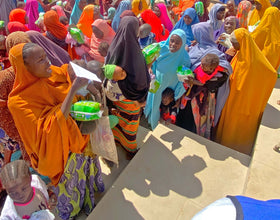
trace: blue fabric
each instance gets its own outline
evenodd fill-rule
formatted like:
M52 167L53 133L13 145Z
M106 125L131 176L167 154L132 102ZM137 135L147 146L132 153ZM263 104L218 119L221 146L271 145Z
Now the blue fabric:
M211 24L213 28L213 31L215 31L221 28L222 24L223 24L222 20L218 20L217 18L217 14L218 10L224 7L222 4L216 3L211 9L209 13L209 20L207 22Z
M82 13L82 10L79 8L79 4L80 0L76 0L73 8L72 11L70 18L69 24L75 24L75 26L78 22Z
M159 58L155 61L152 67L153 73L155 74L156 78L160 83L160 86L156 93L148 93L147 102L144 111L145 116L149 119L148 120L153 130L157 126L160 118L160 110L159 112L162 96L162 92L168 87L174 90L175 94L175 101L179 98L185 93L185 89L182 82L178 82L177 72L177 68L182 65L187 66L185 67L190 67L190 59L188 54L185 49L186 39L186 35L184 31L180 29L172 31L172 32L167 40L160 42L161 49ZM169 51L169 41L172 35L178 35L182 40L182 46L177 52L173 53Z
M243 214L244 220L252 220L252 219L256 220L267 219L280 219L280 201L279 199L263 201L254 199L248 197L240 196L235 196L237 200L238 200L242 207Z
M144 38L140 38L138 39L140 46L141 49L143 49L149 45L155 42L155 34L151 32L148 36Z
M121 19L120 16L125 10L131 10L132 7L131 4L130 0L125 0L121 1L118 7L115 15L112 22L112 27L115 32L117 32L118 27Z
M186 43L189 47L191 45L191 41L195 40L194 39L194 38L191 27L193 25L199 23L199 19L195 10L196 9L191 8L187 8L189 9L186 9L183 15L179 21L176 24L173 29L173 30L180 29L184 30L186 34L187 38ZM192 20L192 23L190 25L186 25L185 21L184 23L184 18L187 14Z
M38 9L39 13L44 12L45 12L41 4L38 2Z

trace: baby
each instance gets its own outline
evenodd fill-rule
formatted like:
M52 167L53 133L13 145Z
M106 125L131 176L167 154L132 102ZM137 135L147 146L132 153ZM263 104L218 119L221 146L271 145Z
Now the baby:
M50 209L51 211L56 205L56 197L54 193L51 193L49 198L47 187L40 177L36 175L31 175L29 168L24 160L16 160L4 166L1 171L0 176L1 181L3 186L6 190L8 195L5 202L1 215L1 219L30 219L34 213L38 212L38 211ZM48 212L50 217L54 217L52 213Z
M141 49L142 49L151 44L155 42L156 42L155 39L155 34L151 32L151 25L150 25L146 23L142 25L141 25L139 29L139 42Z
M160 111L162 119L170 123L175 124L176 121L177 111L176 105L174 97L174 90L170 88L167 88L163 91L162 96L162 101L160 107Z

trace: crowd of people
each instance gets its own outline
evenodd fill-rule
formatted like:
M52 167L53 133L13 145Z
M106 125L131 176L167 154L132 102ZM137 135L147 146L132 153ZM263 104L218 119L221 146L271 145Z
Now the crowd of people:
M0 5L0 142L1 147L0 162L1 197L3 208L0 219L45 219L55 219L54 214L63 219L74 219L82 209L89 216L95 205L95 193L104 191L99 158L92 150L90 133L94 133L98 124L77 122L70 114L71 105L81 100L93 100L99 102L104 109L108 109L108 114L117 117L117 123L111 127L117 147L123 147L127 153L127 158L131 160L138 150L136 138L140 120L146 120L151 130L155 129L159 123L171 123L240 152L250 155L252 151L264 110L277 79L277 72L280 65L280 7L279 0L272 2L268 0L226 0L210 4L210 0L181 0L177 1L163 0L69 0L59 1L37 0L1 0ZM75 74L70 61L97 75L102 82L91 81ZM148 60L143 51L151 46L158 49L152 60ZM107 160L108 167L113 165Z

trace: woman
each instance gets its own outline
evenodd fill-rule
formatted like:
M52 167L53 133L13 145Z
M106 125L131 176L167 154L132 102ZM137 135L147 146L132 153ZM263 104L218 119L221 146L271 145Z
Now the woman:
M25 25L17 21L13 21L15 22L9 22L7 26L7 29L9 34L17 31L25 32L29 30Z
M173 28L173 25L168 14L167 9L164 3L158 3L157 5L156 3L153 9L154 12L161 21L161 22L168 31L171 32Z
M58 14L55 11L51 10L44 14L44 22L46 29L45 36L59 46L64 49L67 50L67 44L65 43L65 39L67 34L67 30L65 26L61 23L60 23Z
M250 33L253 39L259 48L268 60L271 63L275 70L278 70L280 63L280 57L279 53L280 49L280 30L279 26L280 16L280 12L278 8L274 7L269 7L265 12L263 17L262 18L260 23L254 32Z
M195 2L195 0L179 0L179 4L178 7L174 7L172 10L175 14L176 15L177 15L180 20L181 17L181 13L185 11L188 8L194 7L193 6Z
M87 5L87 1L85 0L76 0L70 16L70 19L69 24L75 24L75 25L77 24L79 20L83 10L86 5Z
M198 15L200 22L205 22L209 20L209 13L208 8L210 4L210 0L201 0L202 4L203 2L204 10L204 14L202 15ZM193 7L194 9L194 6Z
M236 17L239 19L239 23L240 27L245 28L247 29L248 23L248 15L250 11L252 6L251 2L247 0L244 0L240 2L238 6L237 13Z
M216 3L211 9L209 15L209 20L206 22L208 22L212 25L213 29L213 31L215 31L221 28L222 24L222 20L224 19L225 12L225 8L222 4Z
M39 5L37 4L39 4L37 0L27 0L26 3L25 8L26 14L29 20L28 24L27 26L29 30L33 30L41 32L40 31L40 30L35 23L39 17L39 13L38 9Z
M269 0L255 0L255 4L256 6L254 10L253 10L249 19L248 25L251 26L253 26L257 24L257 22L259 22L263 16L267 8L271 7L271 4Z
M56 11L59 17L63 17L62 16L66 17L66 15L63 9L60 5L55 5L51 7L51 11L52 10Z
M125 0L121 1L118 7L115 15L112 22L112 27L115 32L116 32L120 23L121 18L120 17L121 14L126 10L131 10L131 2L128 0Z
M216 136L216 141L221 144L243 153L250 155L252 151L260 122L261 122L262 115L270 95L277 79L277 74L275 70L259 49L245 28L239 28L233 32L231 40L234 48L238 51L236 55L232 61L233 73L230 78L230 86L231 90L218 124Z
M148 7L146 0L133 0L131 4L132 5L132 9L131 9L135 15L136 16L137 16L145 10L149 8Z
M178 100L184 94L185 90L183 83L178 81L177 73L177 68L182 65L190 68L190 61L189 56L185 49L186 39L186 33L182 30L178 29L173 31L167 40L160 43L161 49L159 58L155 62L152 67L153 72L160 83L160 86L156 93L151 93L149 92L146 106L144 112L152 129L155 129L158 124L160 117L160 108L162 92L168 87L174 90L175 94L175 100Z
M183 104L183 99L181 104L181 108L178 115L176 124L181 127L191 131L199 134L207 138L211 138L210 137L212 124L201 124L201 119L204 115L209 121L210 119L215 127L220 116L221 111L228 96L229 92L229 86L228 81L223 81L232 73L232 69L230 63L226 59L223 53L218 50L216 45L213 39L213 30L211 25L207 22L203 22L197 24L192 27L193 34L197 44L190 48L189 54L191 62L191 69L194 70L201 64L201 60L205 55L209 53L217 55L219 58L219 65L225 69L222 75L223 75L220 81L217 82L217 84L205 84L206 89L206 98L209 93L209 90L213 94L205 100L202 104L207 107L211 115L206 112L198 112L198 106L194 98L199 97L200 93L199 93L192 97L192 101L187 101L189 102ZM215 99L216 97L216 105L211 105ZM205 130L203 130L203 126L207 126ZM207 130L209 132L203 133Z
M92 24L95 20L100 18L100 12L98 7L94 5L87 5L84 9L79 20L77 24L77 26L83 33L83 34L89 38L91 38L93 31L92 33L92 28L91 26Z
M91 39L89 55L95 60L100 61L98 62L104 63L104 58L99 52L98 48L101 42L105 42L109 44L110 45L115 35L115 33L112 28L108 25L106 21L101 19L98 19L94 21L92 25L93 33Z
M155 34L155 40L158 42L163 41L167 39L169 35L169 31L165 28L162 26L161 21L151 9L148 9L141 13L141 17L144 23L146 23L150 24L152 28L151 32Z
M225 53L226 58L230 63L234 55L232 57L232 54L227 54L226 51L230 48L219 43L226 41L225 40L227 37L221 35L225 33L228 37L236 28L238 28L238 20L236 17L232 16L226 18L225 19L224 23L220 29L214 32L214 39L217 44L218 44L218 48L221 52Z
M120 122L117 126L113 128L113 131L116 141L122 145L126 151L135 154L137 150L136 136L139 124L140 114L140 107L144 105L150 85L150 79L146 63L140 48L137 37L139 29L139 23L137 17L127 16L122 18L118 30L114 39L109 48L106 60L106 64L114 64L123 68L127 72L127 77L123 80L117 82L123 94L127 99L113 103L118 112L114 113L118 116ZM138 102L142 105L136 105L134 101Z
M22 9L17 9L19 8L12 10L10 13L9 17L9 21L12 22L16 21L22 23L23 25L28 24L28 17L26 15L26 11Z
M194 37L192 31L191 26L195 24L199 23L199 20L197 15L195 9L191 8L187 8L189 9L186 9L183 15L179 21L178 21L174 27L174 30L179 29L185 30L184 31L187 37L187 41L186 43L189 47L191 44L193 40L194 42Z

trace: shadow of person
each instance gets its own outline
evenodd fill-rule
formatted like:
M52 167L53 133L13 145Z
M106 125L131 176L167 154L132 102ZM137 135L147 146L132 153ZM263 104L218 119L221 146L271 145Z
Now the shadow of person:
M172 150L170 151L173 151L180 148L181 147L182 147L181 143L182 139L186 136L180 133L176 135L175 136L173 132L168 132L168 133L161 135L160 138L165 141L172 143Z
M280 128L280 111L271 105L269 104L267 104L262 118L261 125L263 125L270 128L275 129L276 129Z

